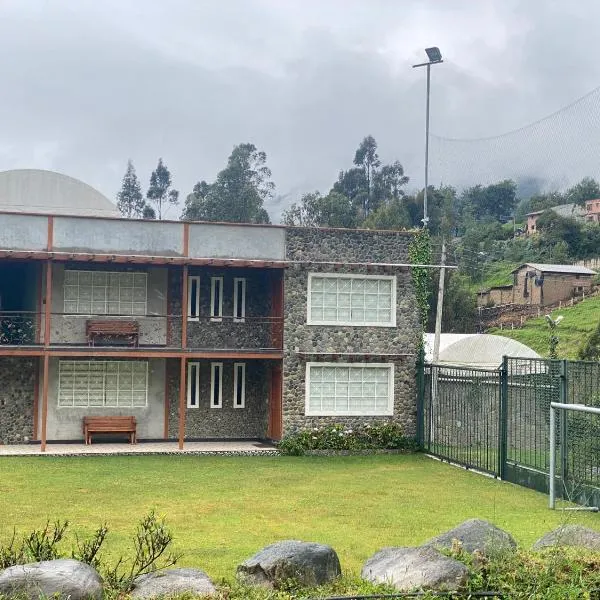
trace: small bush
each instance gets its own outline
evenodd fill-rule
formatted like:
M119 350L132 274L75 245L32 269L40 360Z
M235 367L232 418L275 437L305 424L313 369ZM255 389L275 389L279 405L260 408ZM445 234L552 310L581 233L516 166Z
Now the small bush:
M417 450L417 445L413 439L404 436L402 428L399 424L388 422L370 424L368 423L353 429L339 424L304 430L285 437L278 445L278 449L284 454L298 456L304 455L307 451L316 450L347 451L355 451L385 449L402 450Z

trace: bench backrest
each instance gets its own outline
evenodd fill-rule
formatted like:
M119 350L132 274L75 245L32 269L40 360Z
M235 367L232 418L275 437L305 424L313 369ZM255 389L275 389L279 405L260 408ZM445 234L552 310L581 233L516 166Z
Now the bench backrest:
M136 425L136 418L133 416L86 416L84 419L84 426L91 427L114 427L118 429L134 428Z
M133 334L139 332L139 325L137 321L113 320L88 320L86 323L86 329L87 333L107 333Z

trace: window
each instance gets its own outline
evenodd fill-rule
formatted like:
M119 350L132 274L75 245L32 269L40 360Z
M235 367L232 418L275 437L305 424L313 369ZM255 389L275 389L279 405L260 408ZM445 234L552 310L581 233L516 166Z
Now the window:
M246 278L234 278L234 305L233 312L234 322L245 322L246 296Z
M223 363L211 363L211 408L222 408L222 379Z
M245 363L234 363L234 393L233 404L234 408L245 408L245 377L246 367Z
M308 311L307 320L308 324L325 325L385 326L394 327L396 323L396 276L373 276L338 274L310 274L308 284Z
M59 379L58 402L59 407L145 407L147 403L148 375L148 361L80 361L60 360L59 365Z
M222 319L223 291L223 277L211 277L211 306L210 313L211 319L217 321Z
M188 362L187 379L187 408L198 408L200 403L200 364L197 362Z
M336 416L393 415L393 395L394 373L393 364L371 363L367 364L321 363L307 363L306 382L306 416Z
M200 314L200 276L188 276L188 321L198 321Z
M65 270L64 289L64 312L68 314L84 314L88 315L97 314L145 315L147 300L147 273L70 270Z

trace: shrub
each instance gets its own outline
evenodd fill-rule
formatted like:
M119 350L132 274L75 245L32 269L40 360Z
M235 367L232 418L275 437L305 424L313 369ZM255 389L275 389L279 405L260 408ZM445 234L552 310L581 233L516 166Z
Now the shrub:
M384 449L405 450L416 450L417 446L414 440L405 436L399 424L388 422L368 424L353 428L339 424L324 426L298 432L285 437L278 445L278 449L284 454L297 456L304 455L306 451L315 450L352 451Z

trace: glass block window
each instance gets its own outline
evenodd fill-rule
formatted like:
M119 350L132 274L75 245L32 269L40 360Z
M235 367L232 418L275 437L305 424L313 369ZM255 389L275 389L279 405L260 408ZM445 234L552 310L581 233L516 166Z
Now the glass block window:
M394 372L392 364L371 363L367 364L323 363L308 363L306 377L306 415L321 416L377 416L393 414L393 398Z
M59 379L58 402L59 407L145 407L147 403L148 379L148 361L80 361L60 360L59 365Z
M396 276L371 276L340 274L310 274L308 284L308 311L307 320L308 324L327 325L381 326L395 327L396 319Z
M147 273L70 270L65 270L64 289L64 312L68 314L102 315L106 314L123 315L145 315L147 308Z

